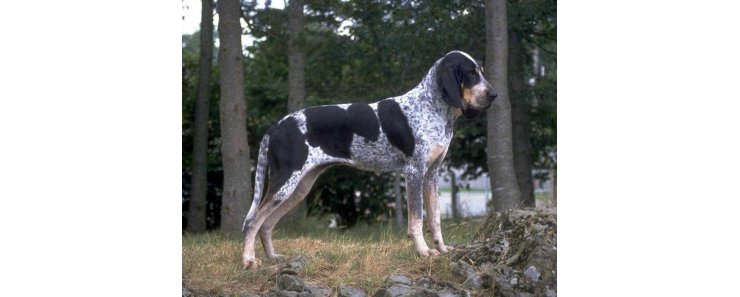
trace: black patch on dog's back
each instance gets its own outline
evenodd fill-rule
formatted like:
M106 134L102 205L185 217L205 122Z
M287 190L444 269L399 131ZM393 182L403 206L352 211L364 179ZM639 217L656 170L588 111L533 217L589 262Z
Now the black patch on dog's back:
M287 182L293 172L300 170L305 163L308 155L308 147L305 143L305 136L300 132L296 119L292 117L288 117L282 121L277 125L270 128L267 133L270 137L268 148L268 155L270 182L270 189L277 191Z
M373 110L368 104L351 104L347 109L347 113L350 127L354 133L365 138L368 141L377 141L380 131L378 119Z
M352 130L348 122L347 112L343 109L337 106L320 106L318 107L312 107L305 109L304 113L306 117L306 126L307 130L306 135L309 144L314 147L318 146L327 154L334 157L350 159L350 147L352 140Z
M383 99L378 104L378 117L382 128L391 144L403 152L408 157L412 156L415 146L415 140L407 119L397 102L389 99Z

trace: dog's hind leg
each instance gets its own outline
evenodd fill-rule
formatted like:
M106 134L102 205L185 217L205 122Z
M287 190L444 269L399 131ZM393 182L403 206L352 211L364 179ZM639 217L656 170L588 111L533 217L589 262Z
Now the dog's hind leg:
M245 238L244 242L243 263L245 269L251 268L255 268L261 265L261 261L255 257L255 238L260 228L267 219L278 209L279 205L290 197L300 182L287 182L278 189L273 189L272 184L268 185L265 198L260 203L253 215L245 220L244 227L244 234ZM301 173L297 171L292 174L296 177L300 177Z
M304 199L311 189L317 178L328 166L325 165L316 167L308 171L303 177L294 191L290 198L280 204L275 211L272 212L259 229L259 233L262 244L267 257L272 259L283 256L275 253L272 241L272 232L275 226L283 216L284 216Z

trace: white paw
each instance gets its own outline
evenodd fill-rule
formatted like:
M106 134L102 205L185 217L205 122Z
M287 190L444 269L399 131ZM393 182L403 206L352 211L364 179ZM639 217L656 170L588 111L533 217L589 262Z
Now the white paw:
M440 252L434 249L431 249L427 248L425 249L421 249L417 250L418 255L425 258L427 257L434 256L439 256L440 254Z
M272 260L284 260L288 257L282 254L274 253L266 256Z
M447 253L453 251L454 249L453 247L444 245L442 244L437 246L437 250L442 253Z
M255 269L260 266L261 266L261 260L258 259L253 257L249 258L245 257L244 259L243 257L243 268L246 269Z

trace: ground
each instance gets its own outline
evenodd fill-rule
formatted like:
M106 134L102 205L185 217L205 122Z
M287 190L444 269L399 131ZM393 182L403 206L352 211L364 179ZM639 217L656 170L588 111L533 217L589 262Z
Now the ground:
M350 229L309 228L287 231L275 229L274 243L276 252L285 254L289 258L303 256L308 260L302 276L305 281L318 283L334 288L344 285L350 285L373 293L385 280L390 274L402 274L414 279L426 275L442 281L452 281L449 259L445 256L429 259L416 256L411 241L406 238L405 232L386 224L376 224L371 226L360 226ZM217 232L211 232L204 234L184 234L182 239L183 287L215 295L239 295L247 292L265 295L274 284L279 263L266 260L260 244L256 249L258 257L263 260L263 266L256 270L242 270L241 257L243 240L228 238ZM442 226L446 241L453 244L470 242L478 228L485 222L485 218L469 218L458 223L443 221ZM304 226L323 225L323 220L313 219ZM432 239L428 237L427 242L431 245Z
M242 240L227 238L219 233L210 233L195 235L183 234L183 286L198 296L250 296L259 295L294 296L296 292L275 291L276 286L283 290L293 277L283 275L287 263L301 257L301 269L292 273L308 286L319 286L326 289L322 292L338 292L343 287L348 286L363 290L371 296L404 296L408 295L473 296L540 296L555 297L557 293L557 218L555 209L524 209L498 213L490 218L468 218L458 223L445 220L442 224L447 243L457 248L452 252L438 257L418 258L404 232L385 224L366 225L348 229L329 229L319 220L314 218L290 231L281 229L276 232L274 243L277 252L285 253L287 257L280 261L267 261L262 250L258 247L258 257L263 260L263 266L256 270L243 270L241 264ZM414 289L387 281L392 276L413 280ZM322 293L314 296L334 296Z

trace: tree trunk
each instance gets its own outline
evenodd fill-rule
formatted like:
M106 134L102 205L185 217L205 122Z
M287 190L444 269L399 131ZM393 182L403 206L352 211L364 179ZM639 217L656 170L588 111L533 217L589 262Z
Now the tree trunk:
M448 168L449 173L451 182L450 181L451 189L451 207L452 217L455 222L459 222L461 218L460 210L459 191L456 178L456 175L452 168Z
M551 195L551 204L550 202L551 207L557 207L557 170L552 168L551 173L552 180Z
M289 36L288 45L288 62L289 66L288 77L288 99L287 108L289 113L300 109L305 106L305 55L301 47L301 36L304 26L304 16L303 12L304 4L304 0L290 0L287 7L288 13L288 32ZM306 204L306 200L303 200L281 220L280 226L293 226L303 221L306 217L308 208Z
M510 75L509 80L512 114L512 123L514 162L516 177L522 198L522 205L528 207L535 207L532 167L531 148L530 143L528 111L529 106L528 93L528 87L526 83L525 67L522 59L525 52L521 42L521 36L515 32L509 32L509 59Z
M511 119L511 107L508 92L507 65L508 55L507 16L506 0L486 0L485 6L486 14L486 56L485 71L486 77L493 85L498 92L498 96L487 114L487 128L488 164L492 194L493 209L496 213L521 206L521 196L516 178L513 162L513 157Z
M399 173L394 173L394 178L395 176L394 182L395 204L395 216L396 224L400 231L405 229L403 212L404 212L402 197L401 192L401 179Z
M221 96L220 101L221 136L224 179L222 199L221 218L221 226L223 231L228 234L237 234L241 233L242 224L248 210L248 204L251 197L251 172L249 156L249 148L247 140L246 117L246 104L244 92L244 76L240 18L240 4L238 0L220 0L217 5L219 16L218 30L220 41L219 55Z
M288 60L289 64L288 83L288 112L292 112L303 108L305 104L305 54L302 48L302 39L301 37L304 25L304 16L303 12L304 4L304 0L290 0L288 7L288 31L289 35L288 46Z
M187 218L188 230L192 232L202 232L206 230L207 183L207 159L208 137L208 124L210 89L210 84L213 50L213 0L202 0L202 8L200 32L199 78L197 88L197 96L195 105L193 127L193 146L191 188L189 207Z

